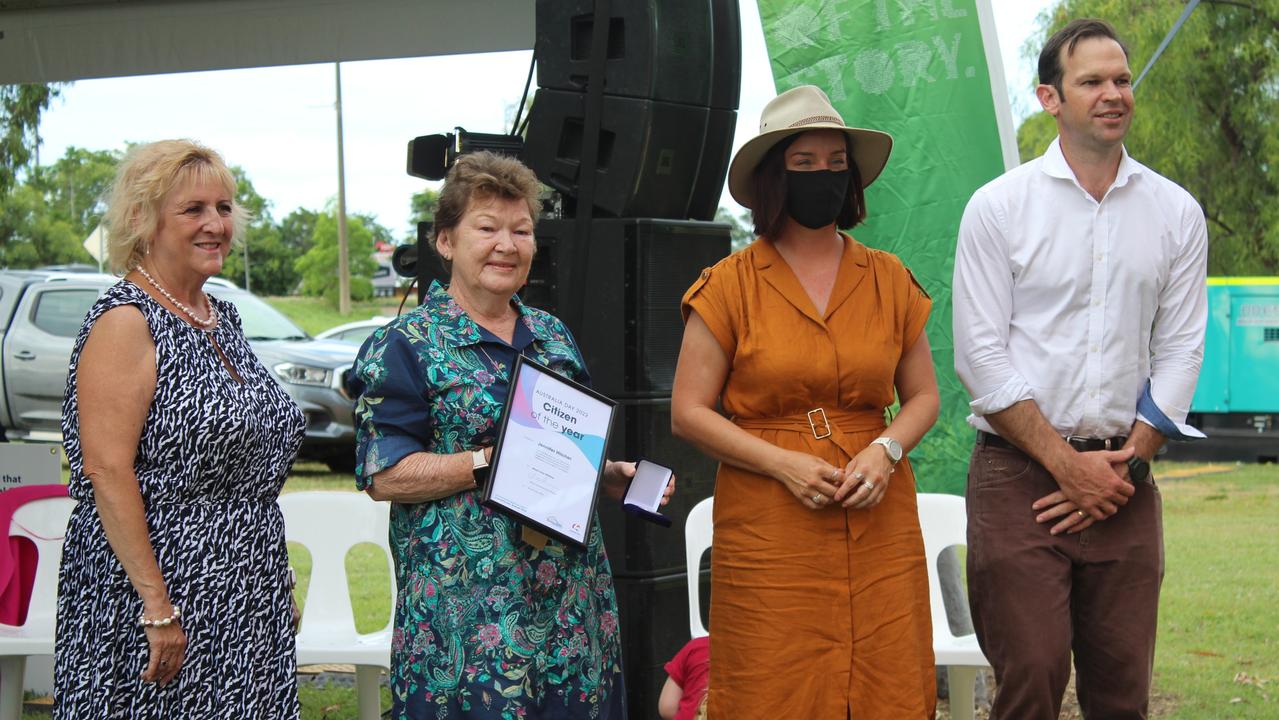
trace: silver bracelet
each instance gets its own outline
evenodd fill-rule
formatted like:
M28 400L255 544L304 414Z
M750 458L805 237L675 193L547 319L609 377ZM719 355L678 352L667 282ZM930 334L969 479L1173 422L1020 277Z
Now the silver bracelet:
M151 620L147 619L145 615L145 611L139 616L139 626L144 628L151 627L164 627L179 621L181 617L180 609L177 605L173 605L173 611L170 616L163 618Z

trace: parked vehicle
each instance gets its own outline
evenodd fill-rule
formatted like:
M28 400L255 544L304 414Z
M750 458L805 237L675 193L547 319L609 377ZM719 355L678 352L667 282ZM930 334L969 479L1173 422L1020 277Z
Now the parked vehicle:
M394 271L389 261L379 260L376 268L373 272L371 280L375 297L391 297L395 295L401 278Z
M359 347L372 332L395 319L389 316L376 316L366 320L355 321L339 325L316 334L316 339L325 339L343 342Z
M1208 438L1190 443L1169 443L1167 454L1168 459L1279 462L1279 277L1213 277L1208 279L1208 315L1204 359L1188 422L1204 431Z
M68 273L33 271L0 271L0 438L59 442L62 401L73 343L88 310L105 289L119 280L114 276L91 273ZM347 343L311 338L294 323L259 298L220 278L211 278L204 288L209 294L233 303L241 317L244 333L260 359L303 410L308 421L301 457L325 462L336 471L350 471L354 465L354 434L352 426L352 402L342 386L343 375L353 364L357 348Z

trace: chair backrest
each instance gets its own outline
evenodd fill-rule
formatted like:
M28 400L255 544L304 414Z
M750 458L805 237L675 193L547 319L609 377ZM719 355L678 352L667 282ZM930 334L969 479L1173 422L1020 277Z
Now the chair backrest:
M948 619L942 591L938 568L939 555L949 546L967 546L966 530L967 518L964 497L946 494L919 493L917 497L918 512L925 549L934 640L954 638Z
M395 582L388 542L389 504L372 500L365 493L344 491L307 491L280 495L279 504L284 518L286 539L303 545L311 553L312 567L299 635L299 643L312 636L331 642L357 637L345 563L347 554L354 545L369 543L383 549L391 579L390 592L394 608ZM392 624L389 620L384 632Z
M67 496L38 499L25 503L14 511L8 535L25 537L35 545L38 555L38 559L26 619L22 627L30 634L52 637L55 631L58 575L65 535L69 518L77 502Z
M701 620L700 600L700 572L702 555L711 547L713 531L713 498L706 498L695 505L688 514L685 529L690 631L691 637L696 638L709 635Z

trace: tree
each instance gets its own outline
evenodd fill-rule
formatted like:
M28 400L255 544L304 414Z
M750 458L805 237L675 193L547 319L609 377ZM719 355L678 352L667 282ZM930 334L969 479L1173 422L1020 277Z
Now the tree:
M754 240L753 225L749 213L735 214L727 208L720 206L717 210L714 221L730 225L731 250L735 252L745 247Z
M268 295L285 295L294 291L301 277L294 264L298 254L283 241L281 229L272 222L271 203L259 194L242 168L232 166L231 170L237 184L236 202L253 215L241 243L236 244L228 257L221 274L236 283L245 285L245 251L247 247L249 274L247 287L256 293Z
M13 188L0 205L0 267L29 268L47 264L78 263L93 263L93 259L81 245L84 239L67 220L50 211L44 196L32 184L23 184Z
M302 256L311 248L312 239L319 214L315 211L304 208L298 208L293 211L282 220L279 225L280 237L281 242L296 259Z
M1203 0L1135 92L1136 110L1126 146L1136 159L1185 187L1202 205L1210 227L1209 272L1215 275L1279 275L1279 51L1279 0ZM1074 17L1109 18L1129 47L1129 62L1136 77L1182 11L1183 2L1134 3L1129 0L1062 0L1047 14L1038 45ZM1017 137L1023 160L1039 155L1056 133L1052 118L1042 113L1024 122Z
M417 244L417 230L419 222L433 222L435 212L438 206L439 194L438 190L431 188L424 188L423 190L412 195L410 201L410 224L406 242L410 244Z
M365 212L351 214L349 218L357 219L363 223L364 227L370 231L375 251L377 244L381 244L389 246L394 246L396 242L393 235L390 230L378 222L375 215Z
M302 294L326 297L335 307L337 303L338 233L336 212L331 203L326 212L316 218L310 249L294 263L302 278ZM351 300L369 300L373 295L371 277L377 265L372 257L374 233L360 216L348 216L347 229L349 256Z
M41 192L45 199L48 211L67 221L82 240L98 226L106 209L107 194L110 190L121 155L118 151L88 150L69 146L63 156L51 165L34 168L29 183Z
M81 244L99 222L105 207L105 195L112 181L119 156L109 151L90 151L72 147L53 165L32 167L21 184L16 185L0 198L0 265L18 268L52 264L95 262Z
M16 181L18 172L27 166L39 144L38 131L40 115L60 93L61 84L46 85L25 84L21 85L0 85L0 197L8 192Z

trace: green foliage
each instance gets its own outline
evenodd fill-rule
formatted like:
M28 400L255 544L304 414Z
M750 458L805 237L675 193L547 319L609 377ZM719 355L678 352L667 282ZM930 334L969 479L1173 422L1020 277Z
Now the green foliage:
M426 188L421 191L412 195L410 201L410 223L408 233L405 242L415 244L417 240L417 225L421 222L433 222L435 211L438 206L439 192L431 188Z
M316 221L319 216L318 212L303 208L298 208L285 217L279 225L280 235L280 242L296 257L302 256L310 249L314 232Z
M1136 112L1126 146L1135 158L1185 187L1202 204L1210 226L1209 274L1218 275L1279 275L1279 0L1204 0L1135 92ZM1182 2L1132 2L1128 0L1062 0L1042 18L1048 22L1036 44L1041 48L1048 35L1076 17L1103 17L1113 23L1128 46L1134 77L1141 71L1184 7ZM1040 154L1056 131L1051 118L1035 116L1019 128L1019 145L1023 159Z
M119 155L108 151L92 151L71 147L63 157L51 165L31 168L24 183L11 188L0 200L0 267L24 268L50 264L95 262L81 244L98 224L104 210L104 198L113 178Z
M82 240L98 226L106 209L106 202L121 155L115 151L88 150L72 146L68 148L63 156L51 165L35 168L29 182L43 193L48 210L68 222Z
M731 245L731 251L735 252L744 248L754 240L753 225L749 212L738 214L722 206L717 209L714 221L730 225Z
M281 295L294 291L302 277L295 267L296 253L283 242L281 228L272 222L271 203L258 193L250 180L240 167L231 167L237 183L236 202L252 214L252 220L246 230L243 242L234 246L221 275L256 293L270 295ZM246 250L249 270L247 282L245 276Z
M295 261L295 267L302 277L302 294L314 296L322 296L337 304L338 234L338 224L335 211L330 211L316 217L310 250ZM371 256L374 250L373 240L376 230L386 234L385 229L373 223L375 229L370 229L365 220L354 215L347 218L348 252L352 300L366 300L372 297L371 277L377 265Z
M110 187L119 159L118 153L69 147L66 154L53 164L30 169L25 182L14 187L0 199L0 267L32 267L71 262L95 263L82 244L101 219L106 193Z
M33 186L25 184L12 189L0 203L0 267L29 268L42 265L78 262L89 263L95 262L81 245L84 238L68 220L51 211L44 196Z
M0 85L0 196L13 187L19 170L26 168L39 144L38 131L40 115L60 92L61 84L44 85L26 84L22 85Z

